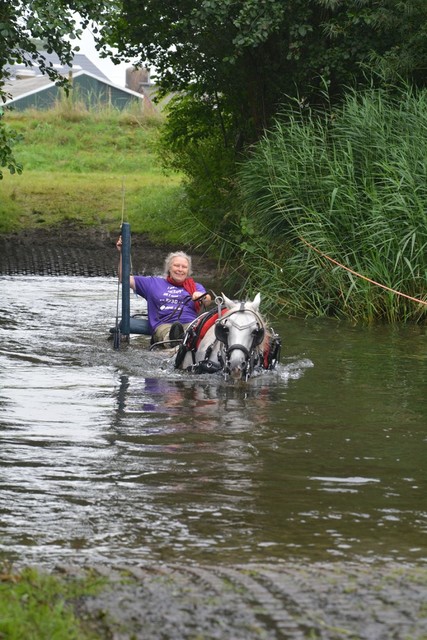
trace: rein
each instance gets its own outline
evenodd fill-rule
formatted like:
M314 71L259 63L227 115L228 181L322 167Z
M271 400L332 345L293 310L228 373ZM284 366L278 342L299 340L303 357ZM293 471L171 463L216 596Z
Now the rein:
M176 308L172 310L168 316L161 322L168 323L173 317L175 321L179 321L180 318L186 304L193 302L198 305L199 309L203 303L203 299L208 295L210 295L209 291L205 292L194 302L191 295L186 296L181 300L178 301ZM175 314L177 314L176 318L174 318Z

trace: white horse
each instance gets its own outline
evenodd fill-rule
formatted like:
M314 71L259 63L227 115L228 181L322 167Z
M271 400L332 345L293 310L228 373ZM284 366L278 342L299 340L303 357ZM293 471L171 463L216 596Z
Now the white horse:
M222 298L217 298L218 309L199 316L188 329L176 356L175 368L197 373L211 373L222 371L226 377L247 380L257 370L274 369L278 361L280 353L280 340L278 335L266 329L266 324L259 312L261 298L259 292L252 301L243 302L233 301L222 294Z

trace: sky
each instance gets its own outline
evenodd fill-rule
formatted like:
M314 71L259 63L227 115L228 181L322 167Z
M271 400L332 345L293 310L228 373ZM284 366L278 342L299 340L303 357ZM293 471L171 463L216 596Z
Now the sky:
M123 63L119 65L115 65L108 59L104 59L100 58L95 46L94 38L89 28L86 28L83 33L82 38L72 42L80 47L79 53L86 55L109 79L110 81L119 86L125 87L126 81L126 69L133 65L130 63Z

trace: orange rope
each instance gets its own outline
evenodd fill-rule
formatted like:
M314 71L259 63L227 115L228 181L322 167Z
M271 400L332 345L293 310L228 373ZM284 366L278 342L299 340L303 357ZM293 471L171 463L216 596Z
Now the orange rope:
M365 280L377 286L418 303L425 305L427 305L427 301L422 300L408 295L404 293L398 291L387 286L377 282L367 277L362 275L340 263L322 252L320 250L313 246L300 236L299 235L299 239L310 248L317 253L331 262L351 273L356 276Z

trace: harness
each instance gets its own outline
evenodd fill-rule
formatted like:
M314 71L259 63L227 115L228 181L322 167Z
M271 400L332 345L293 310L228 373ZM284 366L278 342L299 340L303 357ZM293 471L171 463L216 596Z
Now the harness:
M194 367L198 367L201 363L196 364L196 353L203 338L209 329L213 326L220 316L226 313L227 309L219 304L218 309L213 309L202 314L195 319L187 329L183 341L178 350L175 360L175 368L179 368L189 350L192 356L193 366L188 368L194 372ZM213 343L205 353L205 358L204 362L209 362L208 369L217 370L221 369L220 364L217 369L215 364L208 360L213 348Z
M272 330L266 336L264 325L260 317L255 311L246 308L242 302L240 308L229 313L225 306L218 304L218 308L204 313L197 318L188 328L175 359L175 368L179 368L188 352L191 351L192 363L186 370L195 373L213 373L223 370L227 373L229 357L233 350L239 349L245 354L246 362L244 376L247 380L252 370L257 369L273 370L279 361L281 346L280 337ZM233 322L232 316L240 312L251 312L257 320L257 327L252 333L252 344L249 349L243 345L238 344L228 345L228 336L229 328L226 323ZM211 326L215 326L215 339L207 348L202 360L196 363L196 354L203 338ZM218 364L210 360L214 347L217 342L223 343L225 347L225 361L220 351L218 355ZM264 346L263 350L257 348L264 340Z

